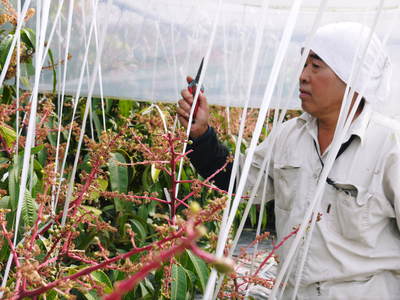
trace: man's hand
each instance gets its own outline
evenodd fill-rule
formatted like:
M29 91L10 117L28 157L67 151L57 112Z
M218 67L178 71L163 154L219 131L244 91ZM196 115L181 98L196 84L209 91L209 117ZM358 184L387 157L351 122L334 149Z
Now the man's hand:
M208 130L208 126L209 112L207 100L205 96L200 92L198 100L199 105L196 116L192 119L195 121L191 126L190 135L193 138L197 138L201 136ZM179 106L177 110L179 120L186 129L188 126L188 122L192 105L194 100L194 96L190 93L188 89L181 90L182 99L178 101ZM189 84L193 79L188 76L187 81Z

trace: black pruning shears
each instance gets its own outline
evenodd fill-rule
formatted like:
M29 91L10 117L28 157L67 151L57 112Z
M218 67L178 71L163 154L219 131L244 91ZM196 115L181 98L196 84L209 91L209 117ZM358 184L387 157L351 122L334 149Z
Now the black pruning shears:
M189 83L188 88L189 92L194 96L196 92L197 87L199 82L202 69L204 60L204 57L203 57L196 76L194 80L193 80ZM194 121L199 107L200 101L198 100L196 104L195 109L193 115L193 119ZM205 86L201 85L200 90L201 93L204 93L204 87Z

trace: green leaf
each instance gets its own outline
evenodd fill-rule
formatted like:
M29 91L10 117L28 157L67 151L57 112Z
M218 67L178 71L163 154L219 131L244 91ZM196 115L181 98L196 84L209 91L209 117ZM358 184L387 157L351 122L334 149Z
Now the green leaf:
M103 126L103 122L104 121L100 121L100 116L102 120L102 114L101 109L99 114L98 111L100 110L96 109L92 115L93 121L97 134L98 137L100 137L104 129ZM91 106L94 107L94 106L95 105ZM100 101L99 99L98 101Z
M151 164L151 177L154 183L158 181L160 172L161 170L156 168L155 165L156 164Z
M47 292L46 295L46 300L57 300L59 299L58 294L55 290L51 290Z
M147 289L143 283L141 281L139 284L141 292L141 294L142 298L149 294L148 290Z
M92 213L96 216L100 216L102 213L102 211L101 210L96 208L96 207L84 205L80 205L78 208L78 211L82 214L77 214L80 215L81 215L87 212L88 211Z
M21 30L21 40L29 47L35 49L36 35L34 31L30 28L27 28L27 27Z
M136 219L131 219L130 222L132 223L133 227L134 228L132 228L134 232L139 234L141 240L144 240L146 238L147 234L147 232L144 225L138 220Z
M8 35L4 37L0 43L0 65L2 69L4 65L9 52L11 47L12 41L14 36L12 34L8 34Z
M1 103L6 104L10 104L14 101L13 97L15 97L15 88L12 86L8 85L4 85L3 89L2 90L2 96Z
M101 296L100 298L95 290L90 290L89 292L84 294L84 297L85 295L86 299L91 300L100 300L101 298Z
M0 125L0 134L4 140L5 140L8 147L12 147L14 142L16 141L16 133L13 129L8 126L4 125Z
M5 196L1 198L0 201L0 208L3 209L8 209L9 207L10 198L9 196Z
M48 51L48 53L50 62L52 70L53 76L53 94L57 93L56 92L57 78L55 64L53 54L50 48Z
M16 211L17 207L18 200L19 190L18 169L17 167L18 165L18 156L15 156L13 165L9 172L8 185L9 183L9 192L11 208L14 211Z
M29 78L25 76L20 76L20 80L23 85L24 86L28 89L32 89L32 87L30 83Z
M148 209L146 205L141 205L138 210L137 215L144 220L146 220L149 214L149 213Z
M172 274L171 295L171 300L185 300L186 298L187 286L187 281L186 274L184 270L181 266L174 264L172 267Z
M131 109L133 105L133 101L127 100L119 100L118 103L119 110L122 116L127 117L129 117Z
M91 275L95 281L96 281L103 284L105 288L104 291L107 293L111 293L113 290L113 286L111 281L107 275L102 271L100 270L99 270L92 272Z
M120 153L116 152L111 154L108 166L110 174L110 180L112 191L123 193L127 193L128 189L128 170L127 166L122 165L118 165L118 162L122 163L126 163L126 158ZM124 210L124 200L120 199L114 199L116 208L116 210L120 212Z
M149 191L151 186L152 186L151 177L151 166L147 165L144 170L142 176L142 187L144 191Z
M257 213L256 206L252 205L254 206L251 206L249 214L250 214L250 222L252 227L254 227L257 223Z
M207 283L209 275L209 270L205 262L199 258L190 251L186 249L186 253L189 255L190 261L193 267L193 271L197 276L199 284L200 290L204 293Z
M34 147L31 148L31 155L37 154L38 153L42 150L44 149L44 144ZM24 154L24 150L22 150L18 153L20 154Z
M152 300L157 300L160 298L161 294L162 285L163 281L164 272L163 268L161 268L157 270L154 275L154 283L155 281L154 287L154 291L153 295Z
M188 290L189 295L192 294L193 294L195 286L197 279L196 275L191 271L185 268L184 269L184 270L186 273L188 280L189 287Z
M32 60L30 60L25 63L21 64L22 68L21 69L22 72L24 72L28 80L29 80L29 77L34 75L35 73L35 68L32 62ZM30 83L29 84L30 86Z
M269 206L265 207L262 219L262 229L265 229L266 228L268 219L266 218L268 218L267 214L268 216L268 212L267 207Z
M26 189L25 194L24 202L22 208L22 218L24 222L25 225L32 226L35 222L37 218L37 205L34 198L32 197L30 192Z
M106 190L108 186L108 181L104 179L100 178L98 178L97 180L96 178L97 190L98 191L92 191L90 194L89 198L92 200L98 199L100 197L100 193L106 191Z
M186 180L190 179L187 173L187 170L185 169L191 169L189 168L184 168L186 167L182 168L181 176L182 180ZM192 190L191 189L190 184L188 183L183 183L182 186L187 194L188 193Z

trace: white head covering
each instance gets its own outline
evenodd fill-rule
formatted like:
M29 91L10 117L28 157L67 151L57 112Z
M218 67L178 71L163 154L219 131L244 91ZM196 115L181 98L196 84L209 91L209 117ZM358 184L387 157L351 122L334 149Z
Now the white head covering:
M356 69L361 62L366 43L368 43L371 30L367 27L361 24L352 22L341 22L325 25L318 29L313 40L311 42L310 47L345 83L349 82L354 58L357 54ZM377 103L385 100L390 91L390 83L392 72L390 59L377 35L373 34L365 57L362 63L359 75L356 81L351 85L358 93L362 93L367 102L373 103ZM361 92L364 88L364 93ZM361 46L360 50L357 49Z

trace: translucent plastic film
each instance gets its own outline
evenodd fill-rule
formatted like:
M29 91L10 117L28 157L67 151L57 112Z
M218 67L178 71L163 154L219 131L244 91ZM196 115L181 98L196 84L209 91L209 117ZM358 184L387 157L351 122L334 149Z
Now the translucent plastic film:
M111 10L106 9L105 1L100 1L97 16L97 25L100 29L106 17L110 23L107 34L104 53L101 64L104 97L153 101L176 102L179 97L180 90L186 86L186 75L194 76L206 51L218 2L209 0L198 1L190 0L173 0L169 1L153 0L143 1L115 0ZM259 18L267 18L267 22L254 84L251 97L251 107L259 107L269 77L275 54L292 1L272 1L266 14L262 15L262 1L228 0L223 3L223 9L205 77L205 89L210 103L231 106L243 106L250 69L252 52ZM66 93L73 95L78 85L79 73L84 53L86 37L88 32L93 11L91 1L76 1L66 87ZM304 1L288 53L278 83L283 86L283 95L287 95L291 84L295 79L295 65L299 58L301 46L309 33L320 1ZM362 21L366 18L372 18L378 1L359 1L331 1L321 25L337 21ZM400 91L400 87L397 80L400 71L400 32L396 32L387 45L392 58L394 70L391 99L388 99L385 110L391 114L400 114L400 106L394 100ZM382 19L378 25L377 32L382 37L385 30L396 15L397 1L386 1ZM64 16L60 31L53 42L53 49L60 41L62 48L66 31L68 7L66 3L63 12ZM52 74L48 72L44 75L41 90L51 90L53 86ZM89 62L93 64L96 54L96 44L92 41ZM298 108L300 104L296 96L288 102L289 108ZM276 91L271 106L275 108L280 101ZM82 96L88 93L88 82L83 85ZM100 95L100 85L96 83L94 95ZM53 51L55 57L59 52ZM54 5L53 17L56 10Z

